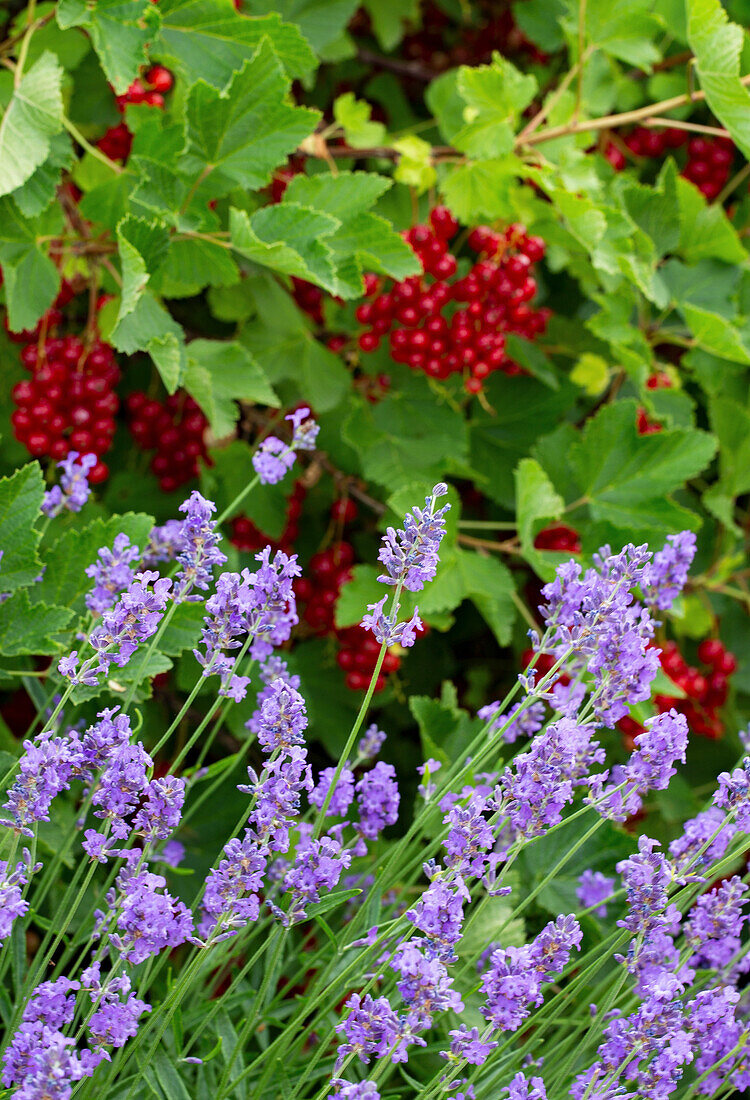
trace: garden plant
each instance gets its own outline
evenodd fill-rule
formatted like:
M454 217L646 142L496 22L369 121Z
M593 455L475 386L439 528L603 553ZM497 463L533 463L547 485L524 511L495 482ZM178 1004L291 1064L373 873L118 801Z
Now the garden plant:
M750 563L750 4L741 0L335 0L2 0L0 17L0 1097L34 1100L648 1100L735 1097L750 1089Z

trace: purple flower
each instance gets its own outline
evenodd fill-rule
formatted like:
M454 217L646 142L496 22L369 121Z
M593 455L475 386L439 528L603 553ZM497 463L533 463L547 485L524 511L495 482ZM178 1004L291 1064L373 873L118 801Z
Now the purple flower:
M108 978L101 982L100 965L97 961L81 973L81 984L97 1007L87 1024L88 1031L97 1046L109 1046L120 1048L137 1033L139 1017L145 1012L151 1012L151 1007L132 993L130 979L125 975Z
M358 755L360 759L364 761L374 759L379 753L386 739L386 734L379 729L374 722L367 729L358 744Z
M351 770L345 767L341 772L327 811L327 816L345 816L354 798L354 776ZM323 805L327 796L330 785L336 772L336 768L330 767L321 771L317 784L311 793L309 799L310 803L320 809Z
M481 986L486 999L483 1014L495 1030L514 1031L518 1029L530 1013L530 1005L540 1005L543 999L541 991L542 978L537 969L531 946L525 945L521 947L495 948L489 958L489 964L481 979Z
M24 849L22 861L17 862L13 870L6 861L0 859L0 944L10 935L14 921L17 917L25 915L30 905L23 899L23 890L32 874L41 867L41 863L32 867L31 856L28 850Z
M88 500L91 491L88 481L88 474L98 462L96 454L89 453L82 456L76 451L70 451L64 460L56 464L62 470L61 486L55 486L44 494L41 510L48 518L54 518L66 509L72 512L79 512Z
M588 784L590 767L604 759L604 754L597 742L592 740L593 726L579 725L571 719L563 717L551 724L531 742L528 751L517 755L501 776L496 795L498 802L503 805L511 832L515 838L539 836L561 820L563 807L572 800L575 786Z
M345 1037L346 1041L340 1046L337 1061L338 1067L349 1054L356 1054L362 1062L368 1062L372 1056L381 1057L394 1050L392 1057L394 1061L403 1059L396 1057L401 1030L399 1021L387 998L383 996L375 999L368 993L363 999L359 994L353 993L346 1003L347 1017L334 1028Z
M261 565L256 572L247 574L247 580L252 590L252 604L246 615L246 630L254 638L249 652L256 660L264 660L271 656L274 648L280 646L289 639L292 629L298 622L293 580L302 574L296 555L288 555L282 551L273 552L269 545L254 556Z
M350 852L344 850L338 841L328 836L324 836L319 839L312 839L303 847L298 849L294 863L285 875L284 885L292 894L285 923L294 924L306 918L305 905L320 902L322 892L330 892L336 887L344 870L350 866L352 856Z
M485 1042L480 1039L479 1030L475 1027L470 1029L462 1024L459 1028L448 1031L451 1038L450 1051L441 1051L441 1056L452 1061L464 1060L470 1064L477 1066L483 1065L492 1050L498 1046L498 1042Z
M150 568L162 562L173 561L182 547L183 537L183 526L182 521L173 519L167 521L164 525L154 527L149 536L149 544L144 555L144 567Z
M32 993L24 1008L22 1020L4 1054L2 1081L5 1086L18 1085L15 1095L23 1100L69 1100L74 1083L93 1072L96 1060L86 1062L83 1051L79 1057L74 1039L65 1037L61 1029L73 1021L75 1010L75 994L80 984L62 977L52 981L41 983Z
M256 709L250 719L245 723L245 727L257 735L262 726L263 721L262 712L264 702L274 696L273 683L278 680L288 685L295 690L299 689L301 682L300 677L289 672L286 662L277 655L271 655L259 666L259 675L265 686L258 693L256 701Z
M749 1085L746 1054L741 1050L730 1056L746 1030L746 1023L740 1023L735 1015L740 995L735 989L727 985L713 989L702 991L686 1006L686 1017L689 1023L693 1045L696 1052L695 1071L697 1077L708 1071L713 1070L699 1086L699 1092L710 1097L716 1096L722 1091L722 1087L728 1080L739 1092L744 1092Z
M506 1087L508 1092L507 1100L547 1100L547 1095L543 1079L537 1075L528 1079L520 1070Z
M162 618L170 592L172 580L160 577L157 572L148 570L135 575L135 579L121 595L116 605L104 612L99 623L90 634L89 641L96 654L78 669L77 652L60 660L58 670L74 684L97 685L101 675L107 673L111 664L124 667L142 643L155 633Z
M464 1006L459 994L451 988L453 981L440 958L422 953L420 940L411 940L398 946L390 965L399 976L396 984L408 1010L409 1038L413 1038L415 1031L429 1028L436 1014L447 1011L462 1012Z
M380 1100L380 1095L374 1083L366 1081L355 1083L350 1083L336 1077L331 1083L334 1089L329 1095L327 1100Z
M271 684L268 696L264 699L258 724L258 742L267 753L279 750L287 752L294 746L304 745L304 731L308 725L304 698L293 688L279 679Z
M249 821L260 840L273 851L286 852L289 847L289 832L300 810L301 794L303 790L310 792L313 785L305 749L296 745L287 754L268 761L260 777L248 768L250 784L238 786L241 791L258 796Z
M118 596L133 582L135 571L131 564L140 557L139 547L130 544L129 537L124 533L119 533L115 538L112 551L107 546L98 550L98 560L85 568L85 572L94 582L94 589L86 595L86 605L90 610L100 613L115 605Z
M8 793L3 809L10 814L10 820L1 819L0 823L16 830L29 837L34 835L30 828L36 821L49 821L49 812L52 801L62 791L69 788L71 776L79 764L80 760L76 744L67 737L55 737L46 732L32 741L24 741L23 746L25 751L20 761L17 775Z
M109 821L114 836L124 840L129 834L132 826L126 820L134 811L149 786L148 769L152 767L152 761L141 744L120 746L107 762L92 796L93 811L96 817Z
M684 926L685 941L695 952L690 964L704 968L720 970L731 964L741 945L741 931L748 918L742 913L742 907L747 904L746 896L748 888L737 875L722 883L716 888L699 897L689 914Z
M384 596L381 600L368 606L369 614L364 615L361 624L362 628L371 631L378 642L387 646L398 644L406 648L412 647L416 639L416 633L423 627L416 608L411 619L405 622L398 622L398 608L389 615L385 614L384 607L388 597Z
M617 924L635 933L646 934L650 929L665 925L664 913L668 904L667 890L672 880L671 869L665 857L655 850L660 842L642 835L638 841L638 852L627 859L619 862L616 866L625 887L628 911L627 916Z
M646 720L646 730L635 737L635 750L625 766L615 766L611 771L608 785L603 785L608 773L598 776L589 797L596 805L597 810L605 816L622 822L641 808L643 796L651 790L665 790L675 772L674 763L678 761L684 763L688 737L688 728L685 716L672 709Z
M670 843L669 850L675 869L676 877L682 877L684 873L690 869L694 870L716 862L723 857L733 836L736 832L736 827L718 807L714 806L685 822L682 835ZM696 855L710 840L711 842L701 856Z
M712 800L714 805L725 810L733 816L737 829L742 832L750 832L750 757L745 757L740 766L731 773L723 772L718 777L718 788Z
M446 866L460 876L482 877L486 866L486 853L493 845L495 838L492 830L484 815L489 809L486 797L477 791L472 791L467 803L463 806L456 803L449 809L443 820L450 828L447 836L443 843L448 854L445 860Z
M538 973L547 981L551 980L553 975L562 973L569 961L573 949L580 950L582 932L579 924L573 915L557 916L554 922L549 922L537 936L531 945L532 958Z
M169 776L150 780L144 794L144 801L134 819L134 829L149 841L168 838L173 830L179 825L185 797L186 779Z
M291 423L293 428L293 436L291 445L294 450L314 450L319 429L319 425L310 416L310 409L302 405L284 418Z
M605 904L601 904L609 899L614 892L615 880L606 876L600 872L586 869L579 879L579 885L576 892L578 898L584 908L589 908L597 904L598 908L594 909L594 915L601 918L605 918L607 914L607 908Z
M668 536L665 547L654 554L652 561L645 566L642 579L642 585L647 603L652 604L660 610L669 610L685 585L690 567L696 552L696 535L688 530Z
M459 892L441 879L435 879L424 892L418 901L406 914L406 918L425 935L427 954L451 960L454 956L454 947L460 941L463 918L463 901Z
M252 459L254 468L262 484L275 484L282 480L290 468L294 465L295 457L293 449L276 436L270 435L262 441Z
M379 762L356 783L356 794L360 817L356 828L361 836L374 841L386 826L394 824L397 820L400 798L393 765Z
M514 743L520 736L531 737L542 728L544 722L545 706L543 701L536 700L530 702L514 704L506 715L501 713L501 701L496 701L481 708L477 711L477 715L482 721L491 723L488 732L493 733L505 726L502 735L502 740L509 744Z
M185 512L177 557L180 567L176 575L173 597L177 603L187 599L198 600L198 595L189 596L194 589L207 590L212 577L213 566L226 563L226 556L217 548L222 536L218 531L216 521L211 518L217 506L195 490L180 506L180 511Z
M115 929L109 931L110 940L127 961L136 965L167 947L176 947L192 937L192 918L190 912L181 901L174 898L165 890L166 879L143 868L138 873L125 867L119 872L116 882L117 890L108 891L107 898L109 913L96 912L98 933L109 925L110 914L116 914Z
M447 486L441 483L434 487L431 495L426 498L424 509L414 508L405 516L403 529L396 530L390 526L387 530L378 557L387 572L378 578L382 583L390 585L402 584L409 591L421 591L426 583L434 578L438 563L439 547L445 532L445 515L451 506L447 504L435 511L435 501L448 493Z
M173 868L178 867L184 859L185 855L185 847L180 841L174 840L169 840L165 845L159 857L162 862Z
M251 830L246 830L243 840L233 838L224 847L224 859L209 872L203 900L203 908L208 917L201 925L201 935L218 928L222 933L226 928L233 932L256 920L259 912L258 893L262 886L267 861L264 849Z

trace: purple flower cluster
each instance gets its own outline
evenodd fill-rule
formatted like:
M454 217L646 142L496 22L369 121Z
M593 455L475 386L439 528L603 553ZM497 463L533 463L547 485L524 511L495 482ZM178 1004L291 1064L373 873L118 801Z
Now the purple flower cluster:
M41 868L41 864L32 865L30 852L24 848L23 857L13 868L6 860L0 860L0 945L10 935L15 919L28 911L29 906L23 895L24 889L33 873Z
M645 720L646 730L635 738L635 750L625 766L615 766L610 772L598 775L592 787L590 797L599 812L621 822L640 811L643 798L650 790L665 790L675 772L674 762L684 762L688 739L688 728L685 716L672 709Z
M607 907L604 903L614 894L614 879L606 876L600 872L586 869L580 877L576 893L579 900L584 908L598 906L594 910L594 915L600 918L605 918L607 914Z
M106 894L107 911L96 910L97 935L107 928L110 941L129 963L136 965L167 947L176 947L192 938L193 926L191 913L183 903L168 894L164 877L143 868L131 870L126 864L117 875L115 887Z
M169 578L161 578L156 571L147 570L135 575L135 579L121 595L115 606L104 611L100 621L89 636L89 642L96 654L79 666L77 650L59 661L57 670L73 684L98 685L101 676L106 675L111 665L125 667L140 645L155 633L164 614L172 583Z
M387 998L382 996L375 999L369 993L362 997L355 992L346 1002L347 1017L336 1027L336 1031L344 1035L346 1041L339 1046L337 1067L351 1054L357 1055L362 1062L368 1062L373 1056L377 1058L390 1054L394 1061L405 1061L406 1057L400 1022Z
M376 724L372 723L366 730L364 735L359 741L357 750L359 759L362 761L372 760L378 755L386 739L386 734L378 728Z
M731 815L738 830L742 832L750 832L750 757L744 757L741 766L730 773L726 772L721 773L718 778L718 788L713 799L713 804Z
M291 444L287 444L275 436L268 436L262 441L253 457L253 465L262 484L274 484L282 480L295 461L295 452L301 450L314 450L319 426L310 416L310 408L301 407L284 418L292 423L293 433Z
M400 798L393 765L379 762L356 783L356 798L359 811L359 820L356 827L360 837L370 840L376 840L383 829L397 821ZM366 850L363 839L355 851L355 855L363 855Z
M479 878L484 874L487 858L486 854L496 839L485 815L491 808L488 798L478 791L473 791L463 805L456 802L448 810L442 822L450 828L443 843L447 852L445 863L448 868L461 877L468 876Z
M54 518L64 511L79 512L88 500L91 491L88 480L88 474L98 462L97 456L91 452L81 456L78 451L70 451L64 460L56 464L61 471L61 484L45 492L41 507L43 514L49 518Z
M424 953L420 939L412 939L398 947L390 964L393 970L398 974L397 987L407 1010L406 1020L400 1021L400 1027L405 1042L415 1042L418 1032L429 1029L436 1014L451 1011L458 1013L463 1011L464 1006L460 996L452 987L453 982L443 961L435 955Z
M463 900L461 894L442 879L435 879L421 896L417 903L406 914L406 918L425 935L425 949L428 955L451 961L455 956L454 948L460 940L463 921Z
M354 774L349 768L343 767L327 809L327 816L345 816L354 798ZM324 804L331 783L335 775L336 768L331 767L321 770L316 785L310 794L309 802L320 810Z
M127 975L111 976L101 981L101 963L95 962L81 973L81 985L88 993L96 1008L87 1025L90 1035L96 1046L120 1048L137 1033L139 1018L145 1012L151 1012L151 1007L132 992L131 980Z
M131 544L128 535L121 532L115 538L112 550L105 546L98 551L98 560L85 568L85 574L94 581L94 587L86 596L86 605L92 612L101 613L114 606L120 593L130 586L134 579L135 573L132 563L140 558L140 548Z
M481 985L486 1000L483 1015L496 1030L516 1031L529 1015L531 1006L541 1004L543 999L542 986L565 969L573 949L579 949L582 936L581 928L573 916L567 915L549 923L532 942L521 947L496 948L490 954L487 967L481 979Z
M478 1066L483 1065L492 1050L498 1046L497 1041L487 1042L481 1040L478 1028L474 1027L470 1029L462 1024L459 1028L448 1031L451 1038L450 1051L440 1051L442 1057L455 1062L463 1059L470 1064Z
M736 875L712 890L699 897L684 925L685 943L692 947L695 953L690 961L694 967L721 970L731 965L741 946L741 932L748 918L741 910L747 903L748 886Z
M501 712L501 701L495 701L477 710L477 716L486 723L490 723L488 732L493 733L502 729L502 740L508 744L512 744L521 737L531 737L541 729L544 723L545 705L542 700L535 700L528 702L514 704L506 715Z
M696 535L688 530L668 536L665 547L654 554L652 559L644 568L641 582L646 602L663 611L669 610L683 589L687 580L689 570L696 552Z
M185 513L179 540L179 547L176 557L180 567L176 575L173 597L176 602L201 599L197 594L191 595L196 588L206 592L212 579L213 566L222 565L228 560L218 546L221 536L217 529L217 522L211 518L217 506L194 490L188 499L180 505L180 511Z
M291 899L282 920L285 925L293 924L306 919L306 905L321 901L321 892L330 892L338 885L343 871L350 866L352 856L350 852L343 849L340 842L329 836L324 836L319 839L310 839L305 843L297 846L295 860L284 877L284 887L291 892Z
M537 1075L527 1079L525 1075L519 1071L507 1087L507 1100L547 1100L547 1094L543 1079ZM605 1100L604 1096L592 1096L592 1100Z

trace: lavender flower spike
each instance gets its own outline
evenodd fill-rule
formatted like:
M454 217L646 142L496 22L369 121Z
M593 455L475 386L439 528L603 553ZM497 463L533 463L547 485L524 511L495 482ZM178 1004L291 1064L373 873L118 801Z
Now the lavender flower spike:
M447 494L448 488L444 483L434 485L431 495L426 498L424 509L415 508L405 516L403 529L397 531L391 527L387 529L379 554L379 559L387 572L377 578L383 583L390 585L401 583L409 591L421 591L426 583L434 578L438 562L439 547L445 532L445 514L450 508L449 503L436 511L435 503L438 498Z
M207 590L212 577L213 565L223 565L228 558L217 548L222 535L216 530L217 522L211 518L217 506L195 490L180 506L180 510L186 514L182 524L182 532L177 559L181 567L175 579L174 596L175 603L187 599L196 600L200 597L188 595L195 589Z
M91 452L82 456L76 451L70 451L64 460L57 464L62 471L61 486L56 486L45 492L41 508L43 514L49 518L54 518L66 510L79 512L90 496L90 487L88 481L88 474L98 461L97 456Z
M313 450L320 426L310 416L310 409L303 406L288 415L285 419L291 422L293 427L293 437L291 443L287 444L276 436L268 436L261 443L251 461L262 484L274 484L282 480L295 461L295 452L299 450Z

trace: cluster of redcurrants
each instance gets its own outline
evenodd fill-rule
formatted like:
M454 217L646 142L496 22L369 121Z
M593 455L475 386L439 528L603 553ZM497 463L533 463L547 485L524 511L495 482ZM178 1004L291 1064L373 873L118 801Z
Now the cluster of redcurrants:
M544 256L545 244L540 238L527 235L523 226L513 224L502 234L480 225L468 235L468 245L479 257L465 276L456 278L457 262L448 245L459 226L446 207L436 207L430 212L429 225L418 225L404 234L422 263L424 275L410 277L384 290L380 278L366 276L366 301L356 308L356 319L368 328L358 338L362 352L375 351L384 335L389 334L392 358L441 381L455 373L464 372L466 391L479 394L488 375L499 370L507 374L521 374L523 369L505 353L506 334L513 333L531 340L544 331L550 316L549 310L532 308L530 303L538 290L533 267Z
M684 714L692 731L697 734L715 740L723 736L724 728L718 713L726 701L729 688L729 679L737 668L735 656L728 651L718 638L708 638L701 642L697 651L698 660L705 666L704 671L687 664L675 641L669 641L663 644L660 659L662 670L684 693L684 697L674 697L667 694L655 696L656 708L661 712L674 708Z
M163 109L165 104L165 94L173 87L173 74L162 65L154 65L145 72L142 78L136 78L124 94L115 97L118 109L123 114L128 104L142 104ZM133 136L127 124L123 121L115 126L109 128L96 143L99 149L112 160L125 162L130 154Z
M101 458L111 447L116 426L115 417L119 407L119 400L115 390L120 374L112 347L98 339L87 345L76 335L56 336L53 331L62 320L60 309L54 308L46 314L37 331L10 334L15 341L24 343L20 353L21 362L32 376L15 384L11 392L16 408L11 416L15 438L24 445L32 456L39 458L47 456L57 461L64 459L71 450L96 454L99 460L87 475L94 485L105 481L110 471Z
M164 492L171 492L198 475L200 458L208 462L204 439L207 420L197 403L183 390L169 396L162 402L150 398L143 391L135 391L125 399L130 431L139 449L156 451L151 463L151 470L158 479L160 487Z
M577 531L564 524L556 524L541 530L534 539L534 545L535 549L577 554L581 552L582 546L580 537Z
M230 540L240 551L255 552L270 544L274 552L279 550L288 554L293 552L295 540L299 532L298 523L307 491L301 482L296 481L287 503L285 527L277 539L272 539L261 530L245 515L239 515L232 520Z
M735 147L730 139L722 136L690 136L686 131L673 127L657 130L638 126L624 140L624 145L635 157L649 159L661 159L671 150L686 146L687 159L681 175L694 183L709 201L716 199L728 181L735 156ZM607 147L605 155L618 172L627 166L627 157L621 148L611 143Z

